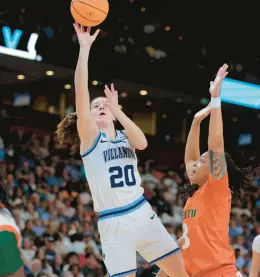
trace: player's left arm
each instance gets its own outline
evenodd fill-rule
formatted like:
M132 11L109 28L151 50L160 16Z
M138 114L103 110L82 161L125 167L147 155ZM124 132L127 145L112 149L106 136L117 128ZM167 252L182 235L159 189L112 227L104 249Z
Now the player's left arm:
M128 117L126 115L120 108L118 104L118 94L116 90L114 89L114 85L112 84L110 90L107 85L106 87L105 85L105 94L108 100L108 106L110 110L114 116L121 124L124 128L127 137L132 146L136 149L140 150L144 150L147 146L148 145L147 140L142 130Z
M214 82L211 82L210 92L211 94L211 111L209 127L208 145L209 153L209 162L210 174L213 179L220 180L226 175L227 169L224 150L223 124L221 107L220 96L220 90L221 84L224 79L228 73L227 70L228 67L225 63L219 70L216 77Z

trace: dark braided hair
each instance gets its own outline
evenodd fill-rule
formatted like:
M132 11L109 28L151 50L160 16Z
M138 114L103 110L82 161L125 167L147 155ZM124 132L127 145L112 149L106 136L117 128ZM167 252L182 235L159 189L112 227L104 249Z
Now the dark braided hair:
M225 157L227 166L227 170L229 177L229 187L231 191L233 198L234 199L243 200L243 191L253 190L256 189L255 182L254 170L250 167L245 168L241 168L237 167L235 163L231 157L228 153L225 153ZM186 185L180 189L180 195L185 199L192 196L199 188L200 187L196 184L188 184Z

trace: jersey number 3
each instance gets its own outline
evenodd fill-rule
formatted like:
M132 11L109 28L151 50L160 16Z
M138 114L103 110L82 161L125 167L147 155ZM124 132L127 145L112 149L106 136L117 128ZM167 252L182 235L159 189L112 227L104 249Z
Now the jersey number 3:
M125 183L128 186L132 186L136 185L136 181L134 173L134 169L133 165L127 165L123 167L118 166L112 167L109 168L109 173L113 175L110 176L110 181L112 189L113 188L124 187Z

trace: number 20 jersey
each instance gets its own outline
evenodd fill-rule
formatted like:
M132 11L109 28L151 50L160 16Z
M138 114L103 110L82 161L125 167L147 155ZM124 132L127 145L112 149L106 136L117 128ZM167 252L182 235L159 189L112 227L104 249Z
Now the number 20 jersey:
M144 191L141 185L141 180L137 166L137 157L131 145L126 136L124 131L120 131L116 130L116 140L110 140L104 132L100 131L91 148L85 153L81 155L83 162L86 175L90 188L94 204L94 210L98 212L106 210L125 206L134 201L142 195Z

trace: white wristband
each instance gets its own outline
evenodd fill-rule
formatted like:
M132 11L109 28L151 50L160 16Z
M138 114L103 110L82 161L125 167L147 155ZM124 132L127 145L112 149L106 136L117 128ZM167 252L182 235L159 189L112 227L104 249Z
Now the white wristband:
M221 98L220 97L216 98L215 97L211 97L211 101L210 104L211 108L220 108L221 106Z

